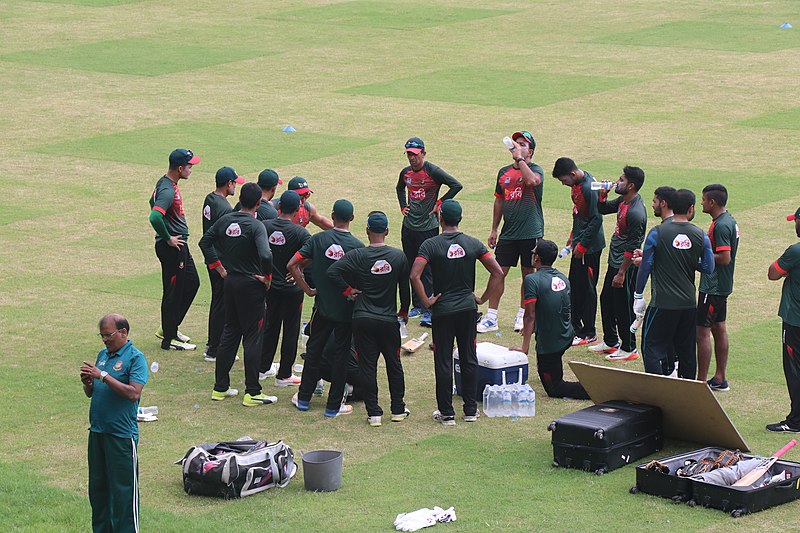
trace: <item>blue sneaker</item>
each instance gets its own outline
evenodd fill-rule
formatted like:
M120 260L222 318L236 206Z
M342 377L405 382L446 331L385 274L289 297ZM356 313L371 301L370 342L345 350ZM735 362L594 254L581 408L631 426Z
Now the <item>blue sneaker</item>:
M707 381L708 386L713 390L718 391L729 391L730 389L729 385L726 379L721 382L722 383L716 382L713 377Z
M413 307L409 310L408 315L408 319L415 318L419 318L423 313L423 309L418 307Z
M298 410L303 411L308 411L310 408L310 401L305 401L299 400L299 394L295 393L291 398L291 402Z
M427 311L424 311L421 317L420 324L421 327L431 328L432 326L431 317L431 313L429 310L425 310Z

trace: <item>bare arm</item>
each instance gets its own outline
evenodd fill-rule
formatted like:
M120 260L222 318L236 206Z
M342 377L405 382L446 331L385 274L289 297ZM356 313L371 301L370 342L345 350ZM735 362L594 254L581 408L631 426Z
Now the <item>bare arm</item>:
M320 214L317 210L312 204L308 203L309 215L309 220L314 224L320 228L324 230L333 228L333 222L326 217Z
M782 270L777 263L777 260L770 265L768 272L768 279L772 281L776 281L781 279L786 275L786 271Z
M126 384L114 378L110 375L106 375L103 381L117 394L127 399L132 402L140 400L143 384L134 382ZM101 370L90 363L84 361L80 371L84 387L84 392L91 397L91 391L87 392L87 387L93 390L93 386L87 386L84 376L91 376L92 379L101 379Z
M502 269L497 262L494 256L488 252L478 259L490 275L486 289L481 297L476 297L476 301L478 304L482 304L499 291L503 280L503 273Z
M310 287L305 280L303 275L302 270L312 262L311 259L304 258L298 254L295 254L290 260L287 265L287 269L293 277L295 282L308 296L313 297L316 295L316 290Z
M511 350L518 351L528 354L530 347L530 341L535 329L535 319L536 309L535 311L536 300L525 302L525 312L523 320L523 329L521 333L523 339L521 347L512 347Z
M489 237L488 238L488 246L493 249L497 243L497 236L498 228L502 218L502 210L504 199L496 195L495 196L492 214L492 225Z
M421 278L422 273L427 262L425 259L417 258L412 266L410 273L410 278L412 287L419 297L424 307L429 308L437 301L441 294L435 295L429 298L425 291Z

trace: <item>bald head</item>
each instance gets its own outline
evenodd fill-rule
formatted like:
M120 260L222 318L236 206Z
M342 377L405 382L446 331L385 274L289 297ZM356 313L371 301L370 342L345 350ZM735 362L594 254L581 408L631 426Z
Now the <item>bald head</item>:
M105 325L110 324L116 329L125 329L128 333L130 330L129 323L125 317L118 313L109 313L100 319L98 326L99 329L102 329Z

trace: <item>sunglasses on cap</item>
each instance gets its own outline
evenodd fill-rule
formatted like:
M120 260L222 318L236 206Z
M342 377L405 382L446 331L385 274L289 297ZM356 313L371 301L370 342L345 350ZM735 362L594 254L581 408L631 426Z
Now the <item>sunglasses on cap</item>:
M420 143L416 141L409 141L405 143L405 147L406 149L413 148L417 148L421 149L425 147Z

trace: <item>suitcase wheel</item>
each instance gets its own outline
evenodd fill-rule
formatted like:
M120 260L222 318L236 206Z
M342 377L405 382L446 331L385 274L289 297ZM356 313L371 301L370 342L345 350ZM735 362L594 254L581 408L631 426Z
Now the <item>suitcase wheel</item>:
M639 493L639 489L638 486L632 486L629 490L630 494L635 494Z
M730 514L733 518L737 518L742 516L744 514L744 510L742 509L734 509Z
M686 503L689 507L693 507L697 505L697 502L693 499L691 499L686 502Z
M552 463L552 467L556 467L554 468L560 467L559 461L555 460Z
M554 421L553 421L547 426L547 430L553 432L556 426L556 422Z
M684 499L682 495L679 494L674 496L671 499L673 503L678 504L683 502L685 500Z
M599 429L594 433L594 437L599 440L603 440L604 436L604 431L603 429Z
M599 476L604 474L608 471L604 468L600 468L596 470L595 471L594 473Z

